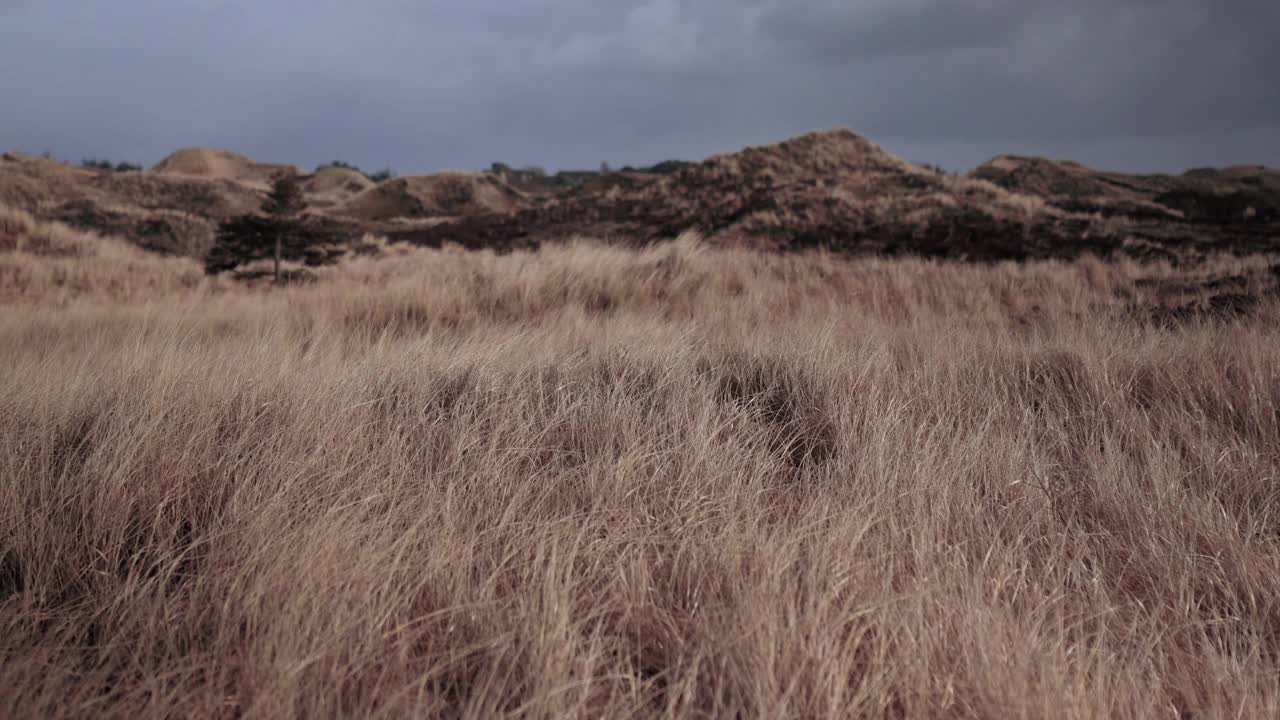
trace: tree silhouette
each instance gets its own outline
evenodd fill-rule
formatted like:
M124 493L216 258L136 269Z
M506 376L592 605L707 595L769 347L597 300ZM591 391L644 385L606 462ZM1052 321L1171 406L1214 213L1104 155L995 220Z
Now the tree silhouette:
M300 186L295 175L291 173L283 173L275 178L272 189L262 207L263 211L277 222L277 227L274 242L274 278L278 283L280 279L280 268L285 236L290 233L296 217L305 207L305 200Z
M273 275L277 283L281 280L281 263L285 260L302 261L309 266L330 264L345 254L346 249L340 246L343 236L342 229L324 225L316 221L309 222L301 217L305 202L298 180L293 174L282 174L275 179L271 190L263 204L261 213L242 215L222 222L218 227L214 246L206 257L205 269L208 274L218 274L255 261L269 258L273 259Z

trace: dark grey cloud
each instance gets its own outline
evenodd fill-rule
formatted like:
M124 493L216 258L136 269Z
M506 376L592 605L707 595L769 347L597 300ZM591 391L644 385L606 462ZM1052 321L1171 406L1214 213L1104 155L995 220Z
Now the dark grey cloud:
M590 0L369 0L361 4L331 0L45 0L0 0L0 146L74 159L94 154L152 162L179 146L222 146L265 159L312 165L332 158L404 171L482 167L495 160L563 167L702 156L821 127L847 125L911 159L962 169L1002 151L1044 154L1118 168L1170 170L1192 165L1260 162L1280 166L1280 96L1271 77L1280 63L1280 5L1271 0L779 0L643 0L603 3Z
M773 6L761 19L762 34L785 47L793 54L809 58L818 63L842 65L860 61L979 48L999 48L1024 23L1035 14L1036 4L1011 0L996 2L919 2L903 0L899 2L815 3Z

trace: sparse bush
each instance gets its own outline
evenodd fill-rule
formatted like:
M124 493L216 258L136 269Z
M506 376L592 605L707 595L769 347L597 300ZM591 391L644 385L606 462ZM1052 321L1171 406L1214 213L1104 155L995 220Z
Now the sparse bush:
M138 171L142 170L142 166L127 162L114 163L108 159L87 158L82 160L81 166L85 168L121 172Z
M357 172L361 172L359 167L340 160L337 160L317 166L316 171L318 172L327 169L332 168L349 169Z
M682 170L695 164L689 161L675 160L667 160L655 164L647 168L642 168L641 172L656 174L673 174Z
M357 166L340 160L337 160L321 165L316 168L317 172L330 168L336 168L345 169L360 173L364 175L376 184L395 177L395 172L388 168L371 173L366 172L362 170Z

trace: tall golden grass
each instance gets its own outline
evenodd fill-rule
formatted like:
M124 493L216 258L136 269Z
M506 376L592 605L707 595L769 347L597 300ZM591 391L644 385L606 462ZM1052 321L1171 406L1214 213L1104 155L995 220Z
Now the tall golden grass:
M1146 292L1136 279L1183 273L1171 267L1094 262L980 266L708 250L687 238L640 252L581 242L505 256L444 251L395 252L326 270L313 286L245 289L207 282L167 285L145 273L180 272L187 260L127 267L84 256L39 258L9 249L0 267L97 262L100 284L71 289L48 278L7 292L0 318L0 706L8 717L1158 717L1280 717L1280 309L1266 303L1246 318L1153 326L1132 310Z

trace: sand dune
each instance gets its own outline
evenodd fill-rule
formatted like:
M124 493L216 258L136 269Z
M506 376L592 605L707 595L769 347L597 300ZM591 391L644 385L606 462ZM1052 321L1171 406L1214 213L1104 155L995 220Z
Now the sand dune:
M230 180L264 188L269 185L273 176L281 172L303 173L294 165L260 163L240 154L220 149L198 148L180 149L166 158L152 168L153 172L218 180Z
M169 253L202 255L212 243L214 224L223 219L255 210L260 204L262 191L248 184L231 180L148 172L121 173L83 169L57 161L6 152L0 159L0 204L30 213L38 219L64 222L78 228L124 237L145 248Z
M359 194L339 209L338 213L358 219L375 221L399 218L416 218L446 216L461 216L485 213L509 213L530 205L529 198L496 176L488 173L458 172L442 172L433 174L401 177L386 181Z
M336 195L353 196L376 186L376 183L360 172L349 168L333 167L325 167L303 180L302 185L304 192L314 195Z
M638 171L584 174L585 181L555 191L526 193L498 173L453 171L400 177L377 184L354 169L331 166L301 178L309 212L362 226L360 230L420 244L509 248L580 235L643 243L667 239L692 229L712 243L782 250L820 247L851 254L910 254L979 260L1123 254L1174 258L1233 248L1251 251L1274 249L1280 215L1280 173L1260 167L1198 168L1179 175L1135 175L1095 170L1076 163L1003 155L962 176L903 161L872 141L845 128L807 133L781 142L713 156L665 174ZM83 169L48 160L7 153L0 163L0 201L38 216L138 239L159 227L149 215L162 211L188 214L200 222L167 224L162 236L142 243L149 247L206 248L210 223L257 210L274 174L297 167L265 163L222 149L181 149L148 171L125 173ZM163 238L198 226L200 238Z

